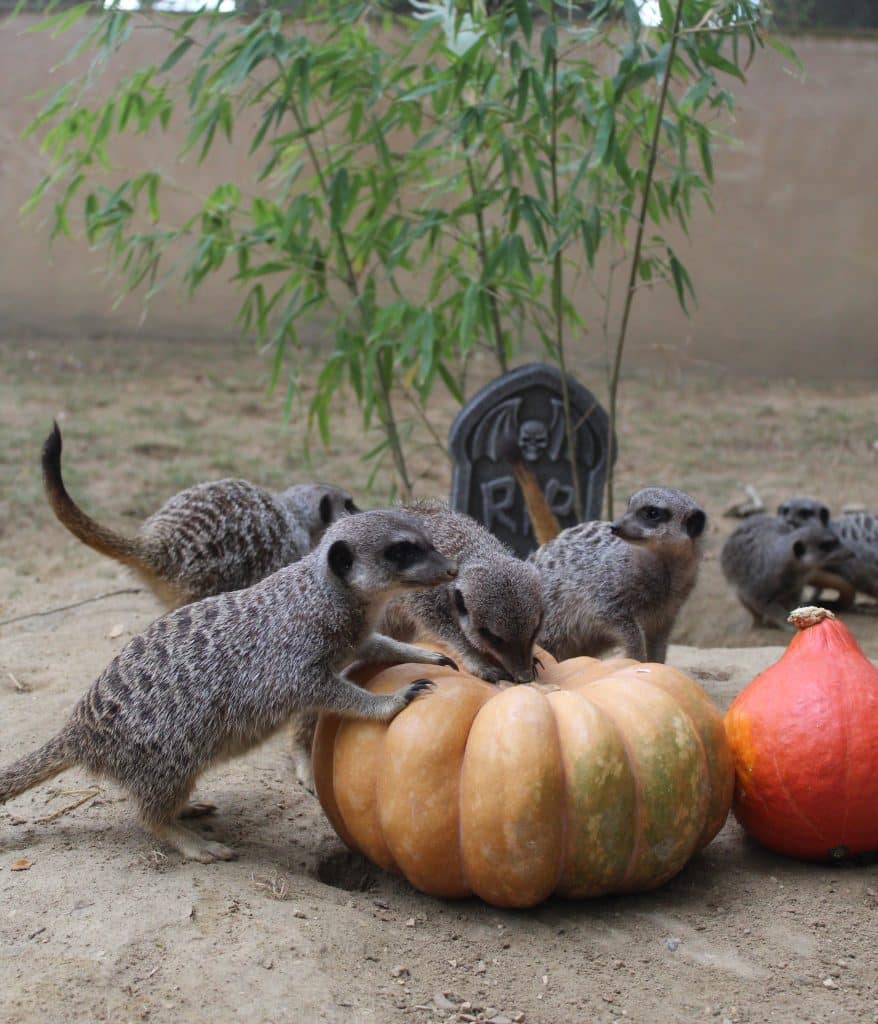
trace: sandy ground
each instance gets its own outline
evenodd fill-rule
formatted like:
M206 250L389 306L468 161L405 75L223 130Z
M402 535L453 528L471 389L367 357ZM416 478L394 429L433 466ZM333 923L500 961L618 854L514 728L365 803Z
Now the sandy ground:
M748 841L734 822L673 881L655 893L578 903L552 901L530 912L502 912L475 901L444 903L425 897L345 851L313 799L293 782L283 740L277 740L205 777L197 795L219 804L219 814L201 826L238 848L239 861L208 866L188 864L155 846L137 826L123 793L72 771L0 808L0 1017L3 1024L103 1021L336 1021L392 1024L484 1020L553 1024L626 1020L648 1022L878 1022L878 864L832 868L801 864L772 855ZM279 426L278 400L264 401L260 373L233 351L207 365L198 350L120 349L107 340L71 349L31 343L0 348L0 624L0 638L0 760L9 761L47 738L108 659L160 610L145 592L123 593L60 610L52 609L132 586L127 573L84 549L52 522L40 495L36 453L53 415L63 417L70 488L100 518L127 529L187 482L234 473L271 484L305 477L296 418L288 433ZM780 651L780 634L752 630L717 573L717 546L733 524L719 515L742 482L755 482L769 502L802 490L876 506L874 390L819 392L789 382L718 390L723 382L669 380L633 381L626 400L619 483L624 492L658 476L701 495L714 520L702 581L679 627L669 660L698 678L721 707ZM361 486L367 477L343 431L330 452L321 454L321 475ZM422 493L442 493L448 475L424 454L416 469ZM867 650L878 654L878 618L865 612L848 618ZM9 870L19 858L31 862L28 871Z

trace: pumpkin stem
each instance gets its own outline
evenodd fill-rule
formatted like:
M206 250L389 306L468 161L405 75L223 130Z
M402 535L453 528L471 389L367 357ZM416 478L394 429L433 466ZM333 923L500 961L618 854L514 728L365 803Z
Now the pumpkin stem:
M825 608L813 606L807 606L798 608L791 612L788 618L788 622L800 629L804 629L816 625L825 620L837 618L833 612Z

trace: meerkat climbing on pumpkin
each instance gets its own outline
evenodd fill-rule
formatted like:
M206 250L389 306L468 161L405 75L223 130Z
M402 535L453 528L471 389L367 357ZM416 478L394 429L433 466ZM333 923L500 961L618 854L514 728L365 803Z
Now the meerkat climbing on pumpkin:
M375 511L344 518L329 528L315 551L250 588L208 598L165 614L128 642L76 705L67 723L51 741L0 771L0 804L75 765L119 782L135 799L143 825L187 858L205 862L233 858L231 848L205 839L179 823L187 815L187 799L199 775L211 765L249 750L285 725L296 710L327 709L341 716L389 720L432 685L424 679L385 695L372 695L349 680L342 671L354 659L449 664L447 657L374 634L373 629L386 601L399 592L442 585L457 575L454 563L437 552L417 520L398 511Z

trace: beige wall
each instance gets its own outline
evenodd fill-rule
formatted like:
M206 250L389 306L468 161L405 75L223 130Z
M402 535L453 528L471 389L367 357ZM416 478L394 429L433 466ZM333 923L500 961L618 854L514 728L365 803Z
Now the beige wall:
M685 366L694 361L780 376L860 376L878 371L878 241L878 40L799 39L795 45L808 71L805 82L798 81L772 51L756 55L747 86L740 88L735 129L739 141L716 152L715 216L702 208L695 217L690 242L681 242L680 253L695 282L700 304L688 321L670 294L659 291L638 295L632 325L629 361L659 360ZM143 325L140 300L130 297L114 308L116 292L99 253L89 254L83 242L59 242L49 249L46 207L24 222L17 211L46 166L34 140L18 138L39 104L28 96L59 85L70 67L55 68L69 41L23 34L24 18L0 32L0 330L5 334L134 333L220 336L233 333L240 296L230 284L213 280L190 304L170 290L155 300ZM230 147L215 148L208 167L175 160L184 129L161 139L128 136L118 153L129 169L158 166L181 186L180 196L165 207L168 215L187 209L187 188L203 194L216 180L244 180L249 172L246 157ZM154 33L144 32L136 47L138 60L161 59L163 42Z

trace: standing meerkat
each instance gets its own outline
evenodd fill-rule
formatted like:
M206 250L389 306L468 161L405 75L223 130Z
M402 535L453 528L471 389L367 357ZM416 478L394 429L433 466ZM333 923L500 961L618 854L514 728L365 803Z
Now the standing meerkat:
M779 516L757 515L745 519L725 541L721 553L721 566L726 579L734 587L740 603L753 615L754 625L765 623L787 631L795 632L787 622L788 613L800 604L802 588L814 580L816 574L829 569L834 573L851 557L833 531L822 524L819 516L806 518L805 525L793 526Z
M581 655L596 656L621 643L627 657L642 661L664 662L669 636L678 612L694 586L702 554L702 539L707 517L692 497L676 489L649 486L631 495L626 512L614 521L590 521L568 528L536 550L529 559L542 575L546 616L538 642L559 660Z
M233 851L222 843L208 841L179 824L196 779L208 766L246 751L275 733L298 710L325 709L346 717L389 720L433 684L421 679L387 696L370 694L339 673L352 659L416 661L447 664L448 659L372 632L386 601L399 592L443 584L456 575L455 564L436 551L417 519L397 511L374 511L342 519L328 530L315 552L248 589L215 596L168 613L135 637L117 655L75 707L65 727L45 745L0 771L0 804L75 764L114 780L126 788L138 804L140 820L156 836L190 859L206 862L234 857Z
M42 466L46 495L58 520L83 543L131 568L167 607L175 607L216 594L248 587L303 556L315 546L328 526L342 516L360 512L349 493L327 484L301 484L276 493L243 480L230 478L196 485L177 493L143 523L136 537L130 538L98 524L75 504L66 491L61 472L62 439L57 423L43 445Z

